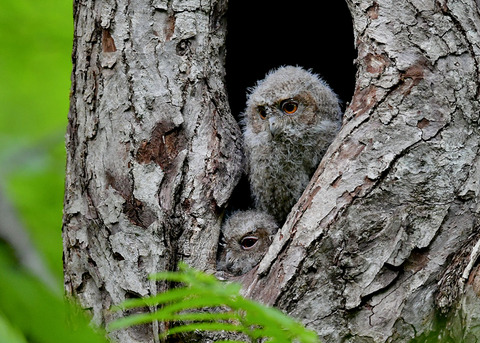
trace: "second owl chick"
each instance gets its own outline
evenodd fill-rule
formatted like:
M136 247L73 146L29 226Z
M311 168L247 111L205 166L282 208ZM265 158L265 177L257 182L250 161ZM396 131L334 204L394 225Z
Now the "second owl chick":
M223 241L220 248L220 252L217 264L217 269L238 276L246 273L255 267L261 260L267 251L272 241L272 237L279 228L273 217L267 213L254 210L248 210L237 212L227 219L222 228Z
M246 109L243 115L243 133L247 163L247 171L256 208L267 212L274 216L278 223L282 224L293 206L302 194L325 152L340 128L342 114L337 96L324 81L314 74L299 67L287 66L270 72L264 80L258 82L249 95Z

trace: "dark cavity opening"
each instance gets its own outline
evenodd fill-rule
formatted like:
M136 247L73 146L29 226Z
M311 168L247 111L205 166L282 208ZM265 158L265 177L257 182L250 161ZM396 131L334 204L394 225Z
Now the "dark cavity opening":
M271 0L258 2L253 0L230 0L227 16L228 32L227 36L226 79L230 105L233 114L238 120L238 115L244 110L247 88L254 86L257 80L263 79L268 70L284 65L297 65L312 70L323 78L341 98L343 110L351 99L354 91L356 70L354 64L356 56L351 15L345 1L339 0L320 2L304 0Z

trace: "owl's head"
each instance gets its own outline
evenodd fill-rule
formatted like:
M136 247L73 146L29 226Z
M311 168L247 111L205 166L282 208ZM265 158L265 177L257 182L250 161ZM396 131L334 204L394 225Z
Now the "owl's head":
M222 252L218 262L217 269L227 271L234 275L241 275L246 273L258 264L266 253L274 235L278 229L278 225L273 217L265 212L254 210L249 210L245 211L239 211L235 213L226 220L222 228Z
M320 77L300 67L285 66L269 72L266 77L250 90L247 103L247 107L243 115L243 124L255 134L262 132L268 132L273 138L281 136L298 135L307 132L311 134L320 134L324 131L332 131L332 124L337 128L341 114L338 97Z

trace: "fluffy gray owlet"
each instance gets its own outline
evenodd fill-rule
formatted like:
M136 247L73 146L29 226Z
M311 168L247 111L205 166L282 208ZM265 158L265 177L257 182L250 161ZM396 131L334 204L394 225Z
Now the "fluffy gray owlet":
M223 241L221 244L221 249L217 265L217 269L229 272L234 275L241 275L246 273L255 267L261 260L267 251L272 241L272 237L279 228L273 217L266 213L254 210L248 210L235 212L232 216L227 219L222 228Z
M283 223L291 209L303 192L325 152L340 128L342 115L337 96L324 81L314 74L299 67L285 66L271 72L251 90L247 102L247 106L242 118L245 152L247 159L247 171L256 208L267 212L274 216L279 224Z

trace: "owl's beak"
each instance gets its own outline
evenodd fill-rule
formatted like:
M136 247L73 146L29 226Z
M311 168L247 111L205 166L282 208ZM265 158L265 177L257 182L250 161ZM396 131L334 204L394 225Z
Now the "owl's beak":
M269 128L272 135L273 136L274 136L277 129L276 121L276 117L271 117L268 119L269 123Z
M227 270L232 267L233 263L233 259L231 258L231 254L233 254L229 251L228 250L225 256L225 262L224 262L226 266Z

